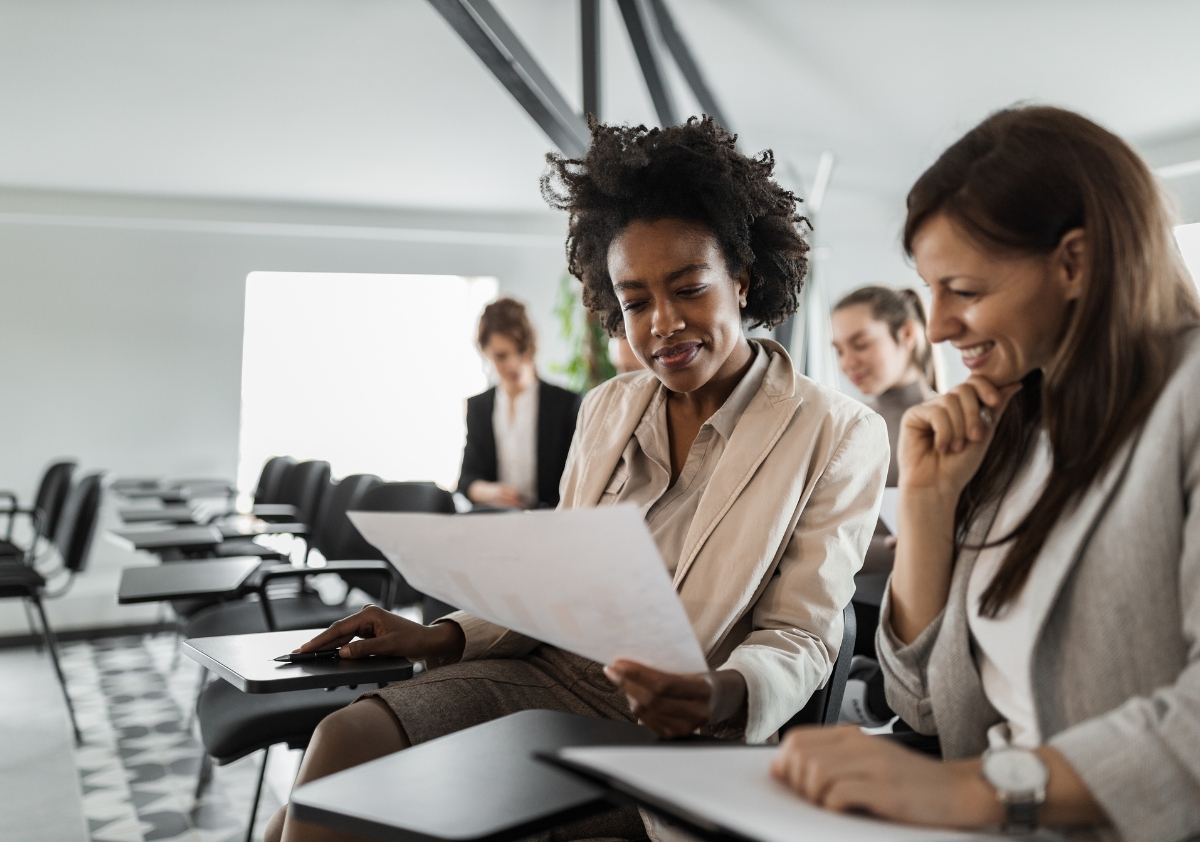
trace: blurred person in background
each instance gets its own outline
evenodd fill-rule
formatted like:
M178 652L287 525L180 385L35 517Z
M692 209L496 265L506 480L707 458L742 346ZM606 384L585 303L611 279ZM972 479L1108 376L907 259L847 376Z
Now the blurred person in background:
M467 400L467 436L458 488L473 504L509 508L557 507L558 488L574 432L581 399L579 394L539 380L535 364L536 334L523 304L510 298L501 298L485 307L478 326L478 346L496 374L497 385Z
M933 348L927 338L925 309L917 293L911 289L893 289L881 286L869 286L855 290L839 300L832 311L833 343L840 369L861 393L867 396L867 404L884 417L892 450L886 485L893 489L898 483L897 456L901 419L905 411L936 393L938 387ZM874 657L874 641L882 596L893 564L895 540L881 521L877 525L862 568L856 577L855 605L859 631L855 653Z
M609 345L609 355L619 375L645 369L633 351L627 338L620 336L611 338Z

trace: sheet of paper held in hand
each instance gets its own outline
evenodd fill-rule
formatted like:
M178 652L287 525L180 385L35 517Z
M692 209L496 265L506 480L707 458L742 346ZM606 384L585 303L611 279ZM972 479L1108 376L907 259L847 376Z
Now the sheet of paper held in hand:
M670 673L693 673L707 670L706 661L665 567L636 507L626 505L599 508L465 516L351 511L348 516L367 540L383 552L414 588L486 620L601 663L627 658Z
M884 488L879 515L879 518L884 524L892 536L898 535L898 488Z
M801 799L769 775L769 764L778 749L771 747L749 747L661 746L647 747L585 747L560 749L557 756L595 771L617 787L703 827L711 826L762 842L956 842L960 840L987 840L987 835L917 827L827 811Z

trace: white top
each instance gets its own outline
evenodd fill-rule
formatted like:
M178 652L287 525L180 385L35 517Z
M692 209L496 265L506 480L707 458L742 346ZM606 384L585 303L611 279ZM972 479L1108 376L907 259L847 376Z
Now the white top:
M991 703L1007 721L989 731L989 741L993 747L1004 744L1027 748L1036 748L1042 742L1033 697L1031 674L1033 648L1054 596L1069 565L1070 558L1039 555L1020 594L995 619L979 616L979 599L990 583L1014 542L1009 543L980 550L968 583L968 624L973 639L984 692ZM1002 501L987 538L989 543L1010 534L1035 504L1043 491L1052 469L1052 453L1047 435L1042 431Z
M540 388L538 382L534 382L511 400L503 385L497 385L492 422L496 447L498 482L510 485L518 491L527 505L536 505L538 501L537 482L537 445L539 396Z

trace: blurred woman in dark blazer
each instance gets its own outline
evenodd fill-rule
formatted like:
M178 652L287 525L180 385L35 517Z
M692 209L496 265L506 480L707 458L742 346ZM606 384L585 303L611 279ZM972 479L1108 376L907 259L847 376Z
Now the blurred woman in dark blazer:
M502 298L488 305L481 316L478 332L478 347L497 373L498 385L467 400L467 436L458 488L472 503L510 508L556 507L559 500L559 481L563 473L581 401L578 394L539 380L535 367L536 335L523 304L509 298Z

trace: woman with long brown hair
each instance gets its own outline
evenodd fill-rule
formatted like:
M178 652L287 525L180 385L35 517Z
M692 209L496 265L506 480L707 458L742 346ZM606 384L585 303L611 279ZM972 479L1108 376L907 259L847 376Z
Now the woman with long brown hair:
M948 149L910 191L904 244L933 295L928 337L959 347L972 374L964 384L905 413L900 446L900 535L877 640L890 704L916 731L939 736L944 763L850 729L792 732L775 763L776 774L815 803L924 824L970 827L1086 826L1090 836L1169 841L1200 836L1200 356L1200 306L1173 239L1170 213L1148 168L1122 140L1079 115L1046 106L995 113Z

